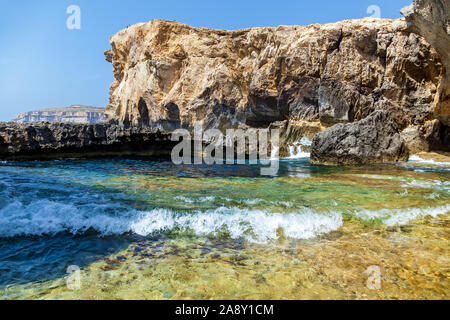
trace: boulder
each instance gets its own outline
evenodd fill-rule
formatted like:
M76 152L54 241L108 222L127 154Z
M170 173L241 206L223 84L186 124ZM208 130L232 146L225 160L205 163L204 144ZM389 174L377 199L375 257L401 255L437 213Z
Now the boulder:
M373 163L403 161L407 161L409 157L409 153L407 148L399 133L397 125L387 110L379 110L374 112L364 119L357 122L345 124L337 124L316 135L313 140L311 155L311 161L313 164L336 165L357 165Z

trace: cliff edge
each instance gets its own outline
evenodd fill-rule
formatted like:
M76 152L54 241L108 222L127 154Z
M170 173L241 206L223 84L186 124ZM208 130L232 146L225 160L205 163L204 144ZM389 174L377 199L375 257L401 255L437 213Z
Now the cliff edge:
M444 76L438 88L438 92L435 98L435 105L434 114L444 123L448 126L450 125L450 0L414 0L413 4L402 9L402 13L405 17L410 31L414 32L422 36L436 49L440 56L444 67Z
M363 119L376 110L388 110L393 117L400 131L407 129L405 136L420 150L442 149L442 134L446 132L435 104L445 69L438 53L424 38L409 31L405 19L393 20L366 18L361 20L351 20L323 25L266 27L231 31L196 28L178 22L157 20L134 25L114 35L110 41L112 49L105 52L106 59L113 64L115 80L110 89L110 102L105 111L108 118L127 125L149 126L166 132L180 127L191 128L196 120L202 122L205 128L227 129L241 126L266 127L276 122L285 121L289 132L301 131L305 123L315 123L316 133L337 123L355 122ZM288 134L293 140L296 135Z

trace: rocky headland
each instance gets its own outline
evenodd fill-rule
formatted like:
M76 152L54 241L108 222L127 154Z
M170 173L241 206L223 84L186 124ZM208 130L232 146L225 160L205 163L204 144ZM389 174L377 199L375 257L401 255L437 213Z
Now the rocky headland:
M75 123L81 124L82 123L94 123L92 124L106 122L106 117L104 113L104 108L77 105L73 105L65 108L49 108L27 112L19 113L16 118L11 121L14 122L23 123L46 122Z
M2 159L18 160L67 158L90 157L150 156L169 156L174 145L168 134L162 134L158 131L147 128L127 128L112 123L96 124L74 124L41 122L30 124L25 124L11 122L7 123L0 123L0 154Z
M146 130L168 134L178 128L191 129L195 121L200 121L205 129L252 128L278 127L282 132L282 149L306 135L311 138L321 132L313 146L313 162L318 163L359 163L404 160L408 149L412 152L450 150L449 101L448 1L429 1L414 1L413 5L402 10L406 18L394 20L368 18L344 21L324 25L264 27L231 31L196 28L173 21L156 20L131 26L119 32L110 39L111 49L105 52L106 60L112 63L115 80L110 89L109 103L105 110L110 134L119 127L129 130ZM368 116L377 118L375 145L356 156L337 149L345 146L341 143L331 144L323 140L332 133L350 135L352 140L373 141L372 122ZM396 148L390 158L381 148L387 147L385 141L394 141ZM0 142L2 150L10 150L8 143ZM341 160L334 161L336 153ZM78 136L84 132L70 133Z
M112 49L105 52L107 60L113 64L115 80L110 90L110 102L106 109L107 116L126 125L147 126L165 131L181 127L191 128L196 120L202 122L205 128L267 127L276 124L285 130L283 137L285 143L296 141L304 134L313 135L338 123L350 123L362 120L377 110L387 110L396 124L402 139L412 152L449 149L449 129L446 115L450 108L446 107L446 66L445 61L448 51L436 49L432 44L440 41L435 36L429 39L426 33L415 33L414 23L408 14L407 19L389 20L367 18L323 25L299 26L282 26L275 28L256 28L233 31L194 28L177 22L156 20L132 26L111 37ZM410 10L420 16L424 2L417 0Z

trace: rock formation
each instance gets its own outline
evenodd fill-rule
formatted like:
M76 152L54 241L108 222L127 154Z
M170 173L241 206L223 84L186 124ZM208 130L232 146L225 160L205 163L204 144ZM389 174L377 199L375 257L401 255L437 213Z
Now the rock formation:
M51 108L27 112L18 114L16 118L11 121L21 123L46 122L75 123L99 123L107 121L104 112L104 108L91 107L78 105L73 105L66 108Z
M403 10L406 19L391 20L370 18L345 21L325 25L264 27L231 31L192 27L177 22L157 20L128 27L110 38L112 49L105 52L106 59L112 63L115 79L110 89L110 100L105 112L109 124L94 125L42 124L24 125L7 123L0 125L0 155L10 157L29 156L33 154L68 154L85 149L92 153L114 152L127 154L160 149L155 143L165 148L168 133L177 128L192 128L196 121L203 123L204 128L280 128L282 132L280 153L286 153L286 144L297 140L304 135L311 137L324 130L314 141L312 160L317 163L344 164L403 160L407 154L403 140L413 152L450 149L449 35L448 0L415 0L413 5ZM50 120L47 114L22 115L21 120ZM55 121L65 121L63 115Z
M406 30L407 25L404 19L392 20L367 18L322 25L298 26L282 26L275 28L258 28L230 31L191 27L177 22L156 20L131 26L111 38L112 49L105 52L106 58L113 64L115 80L110 89L110 102L106 109L107 118L128 125L141 125L168 131L181 127L191 128L195 121L201 121L206 128L215 127L221 129L243 125L254 127L266 127L276 122L287 121L287 131L292 139L298 138L293 133L303 131L295 127L314 122L316 128L361 120L376 110L389 110L401 131L411 126L420 130L426 148L430 148L430 137L441 139L441 133L427 130L437 128L436 123L429 123L435 119L435 101L444 71L439 55L424 38Z
M21 160L26 159L46 159L70 157L130 156L153 156L170 155L171 150L175 143L171 141L169 136L147 128L126 128L122 126L111 124L78 124L56 123L42 123L24 124L9 122L11 123L0 123L0 158L5 159Z
M408 24L408 29L422 36L436 49L439 54L443 64L445 74L439 86L435 101L434 113L438 119L448 126L450 125L450 0L414 0L413 4L405 8L401 11L405 17Z
M345 124L338 124L318 134L314 137L312 145L311 160L312 163L329 165L363 164L383 162L407 161L409 156L408 149L399 134L397 125L389 111L383 110L377 110L364 119L357 122Z

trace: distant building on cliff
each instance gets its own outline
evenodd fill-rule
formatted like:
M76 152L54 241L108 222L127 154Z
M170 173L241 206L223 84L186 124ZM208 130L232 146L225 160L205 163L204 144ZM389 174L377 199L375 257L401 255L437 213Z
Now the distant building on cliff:
M21 113L19 113L16 118L11 121L21 123L46 122L78 123L99 123L107 121L104 112L104 108L77 105L73 105L65 108L51 108Z

